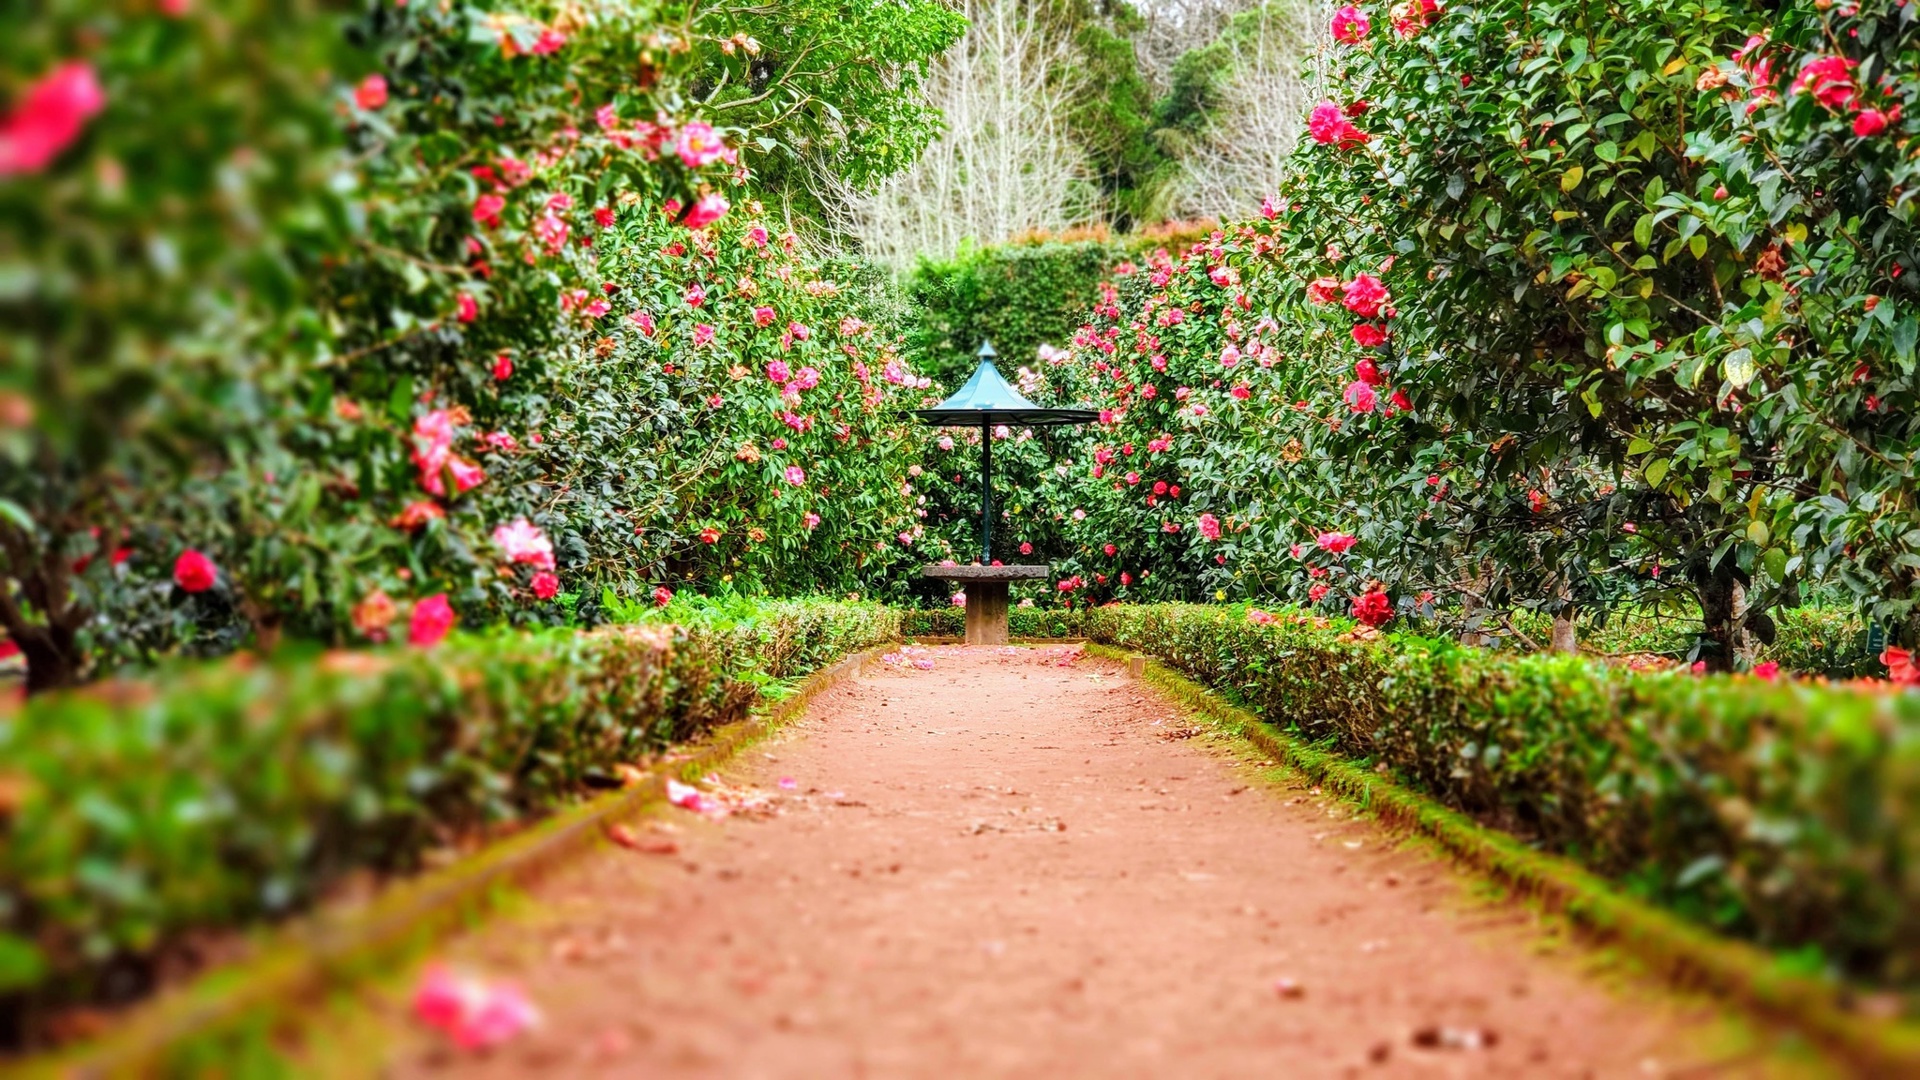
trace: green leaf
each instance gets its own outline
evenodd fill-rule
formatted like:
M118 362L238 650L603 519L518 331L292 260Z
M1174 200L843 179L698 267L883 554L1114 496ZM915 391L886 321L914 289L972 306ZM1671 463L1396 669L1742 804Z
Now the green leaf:
M1657 488L1663 479L1667 476L1671 466L1671 460L1666 458L1660 458L1652 461L1645 467L1643 475L1649 487Z
M1584 167L1576 165L1566 171L1560 179L1560 189L1564 192L1569 192L1578 187L1585 175Z

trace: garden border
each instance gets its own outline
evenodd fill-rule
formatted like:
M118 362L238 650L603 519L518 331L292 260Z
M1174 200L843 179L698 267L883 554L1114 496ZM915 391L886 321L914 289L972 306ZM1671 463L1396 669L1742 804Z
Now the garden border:
M1722 937L1618 892L1612 883L1560 857L1528 849L1522 842L1334 754L1311 748L1147 654L1141 678L1174 699L1179 706L1231 730L1278 761L1365 810L1391 828L1429 838L1474 872L1494 878L1569 920L1590 942L1619 946L1675 986L1716 992L1756 1015L1791 1026L1840 1059L1870 1075L1920 1075L1920 1026L1874 1021L1847 1009L1848 987L1779 970L1772 955L1755 946ZM1088 654L1124 663L1141 654L1134 650L1087 642Z
M249 1020L275 1020L294 1004L359 979L382 962L401 957L495 907L503 889L527 885L543 873L604 841L605 827L664 799L667 778L695 779L792 721L819 693L859 675L890 647L883 645L856 652L810 674L792 694L742 720L705 734L686 759L661 761L640 782L546 818L447 867L393 884L366 906L349 912L319 912L270 933L270 940L249 958L212 969L117 1018L112 1034L94 1042L17 1062L22 1076L99 1077L163 1073L168 1052L187 1041L238 1028Z

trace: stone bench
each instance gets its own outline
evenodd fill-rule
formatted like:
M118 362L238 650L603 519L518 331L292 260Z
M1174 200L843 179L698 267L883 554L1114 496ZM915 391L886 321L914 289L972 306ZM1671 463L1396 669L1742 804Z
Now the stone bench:
M1005 645L1008 639L1009 584L1015 580L1046 580L1051 574L1050 565L992 565L965 564L949 566L931 565L923 568L923 577L961 582L965 596L965 640L968 645Z

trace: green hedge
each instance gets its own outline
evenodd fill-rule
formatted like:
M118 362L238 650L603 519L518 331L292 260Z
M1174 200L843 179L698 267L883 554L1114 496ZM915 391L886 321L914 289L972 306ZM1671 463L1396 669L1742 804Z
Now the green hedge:
M898 635L898 614L877 605L785 601L755 606L679 605L643 624L597 630L455 636L431 652L395 649L207 665L139 683L106 683L86 691L38 697L0 720L0 1016L10 1017L0 1043L33 1042L37 1023L61 1006L137 994L180 943L197 932L232 930L294 912L323 897L352 873L408 873L434 850L462 847L615 781L610 768L743 715L765 681L792 677Z
M1077 610L1013 607L1008 612L1009 635L1014 637L1059 638L1084 637L1085 612ZM902 611L901 634L911 637L959 637L964 635L964 608L948 607L936 609Z
M944 261L922 260L908 282L908 294L920 310L919 324L911 333L911 342L933 365L930 373L951 387L957 387L973 370L975 353L983 339L991 339L1002 358L998 366L1010 377L1021 366L1034 366L1040 344L1064 348L1099 298L1099 286L1130 253L1126 244L1102 240L1003 245L970 250Z
M1638 675L1574 657L1497 655L1443 641L1395 635L1360 642L1345 634L1353 623L1281 616L1269 626L1251 622L1245 608L1168 605L1096 608L1084 614L1088 638L1152 654L1305 739L1379 769L1457 808L1611 877L1629 891L1708 925L1792 952L1791 961L1905 985L1920 977L1920 693L1686 673Z

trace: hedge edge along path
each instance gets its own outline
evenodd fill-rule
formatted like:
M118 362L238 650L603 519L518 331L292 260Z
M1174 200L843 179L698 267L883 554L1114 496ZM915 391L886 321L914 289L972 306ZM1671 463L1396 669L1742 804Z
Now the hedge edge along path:
M445 935L494 908L505 890L526 884L548 870L602 842L605 828L663 800L667 778L696 779L792 721L818 693L860 674L883 649L875 648L855 653L810 675L793 694L739 722L715 730L699 741L688 759L656 765L644 781L555 815L450 866L395 884L363 909L347 914L321 912L273 935L275 940L250 959L211 970L116 1021L113 1033L96 1042L24 1062L23 1075L38 1077L103 1077L169 1075L172 1052L192 1041L240 1030L250 1024L279 1025L294 1004L318 999L323 992L355 981Z
M1233 731L1276 760L1366 810L1391 827L1429 838L1476 872L1492 877L1569 919L1588 939L1620 947L1677 986L1714 992L1764 1018L1785 1023L1868 1075L1920 1075L1920 1026L1870 1020L1847 1008L1845 987L1779 970L1772 955L1760 948L1714 935L1659 909L1621 894L1603 879L1562 858L1530 850L1521 842L1334 754L1313 749L1148 656L1143 677L1183 707ZM1138 654L1132 650L1088 643L1089 654L1125 662Z

